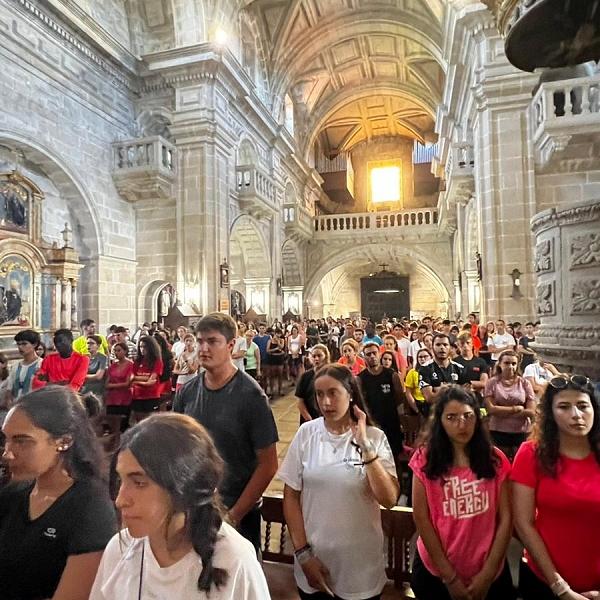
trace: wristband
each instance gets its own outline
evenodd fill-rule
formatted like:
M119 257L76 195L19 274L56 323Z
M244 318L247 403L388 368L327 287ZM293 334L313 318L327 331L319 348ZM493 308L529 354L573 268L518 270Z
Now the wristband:
M569 585L563 578L559 576L555 582L550 586L551 591L555 596L559 597L563 595L571 589Z
M294 555L299 565L302 566L314 557L312 549L310 545L306 545L306 546L294 551Z
M372 463L378 459L379 457L380 456L376 455L374 457L369 460L365 461L363 461L363 465L368 465Z

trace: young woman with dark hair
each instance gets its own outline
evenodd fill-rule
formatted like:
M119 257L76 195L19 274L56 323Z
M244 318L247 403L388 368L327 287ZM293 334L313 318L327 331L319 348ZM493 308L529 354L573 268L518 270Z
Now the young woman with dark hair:
M312 367L303 373L296 387L295 394L300 415L300 425L315 418L318 418L321 414L315 401L314 392L314 378L317 371L326 364L330 363L330 355L328 347L323 344L316 344L309 350L309 354L312 361Z
M510 465L505 455L493 446L483 426L476 396L459 386L451 385L440 394L420 447L409 462L414 474L413 485L414 519L419 533L411 583L416 596L421 600L510 600L516 598L509 570L505 558L512 531L509 484Z
M126 529L113 537L105 551L89 600L164 598L171 600L268 600L269 592L253 546L224 521L221 502L216 490L221 480L224 466L208 433L192 417L176 414L152 415L125 433L116 459L116 471L121 482L116 502Z
M0 489L0 596L5 600L41 599L64 600L87 600L104 548L116 530L115 514L107 489L99 471L102 460L101 450L79 396L69 387L49 386L21 397L8 414L2 430L5 437L3 459L11 473L11 483Z
M138 343L138 354L133 367L133 380L132 393L131 418L134 424L146 417L152 412L157 411L160 405L161 382L160 377L163 372L163 363L161 357L161 349L158 342L151 336L141 336Z
M385 368L391 369L398 374L398 369L397 364L396 357L394 352L389 350L384 350L381 355L381 365Z
M581 600L600 597L600 403L591 383L586 377L576 375L571 377L561 375L551 379L542 399L539 418L534 427L531 439L523 444L516 455L511 476L516 528L525 547L525 556L520 569L520 589L523 600L549 600L558 596L562 600Z
M314 378L315 396L323 416L303 424L292 441L278 476L284 483L284 512L295 551L295 576L301 600L322 600L331 597L378 600L386 582L380 505L390 508L397 503L399 488L393 456L384 432L372 426L356 379L347 367L335 363L320 367Z
M485 407L491 418L489 426L491 435L494 442L507 456L511 462L521 444L527 439L536 411L536 401L535 394L531 385L519 372L520 355L512 350L505 350L499 354L494 372L494 376L489 379L484 389L484 397Z
M107 373L105 402L107 414L124 416L121 425L121 431L125 431L129 425L129 420L131 409L132 398L131 387L134 376L134 365L132 361L128 359L129 348L126 342L118 342L113 345L112 351L116 360L109 367Z
M267 359L266 363L267 371L267 393L270 385L271 394L270 397L275 399L275 382L277 382L278 392L279 397L283 396L282 392L283 370L285 355L285 340L283 337L283 331L279 329L275 329L272 334L272 338L267 342Z
M154 334L154 338L159 345L161 354L161 360L163 364L163 370L159 377L161 385L159 389L159 395L163 400L169 398L172 394L172 380L171 382L175 361L174 356L171 350L171 346L168 342L167 333L165 330L160 330Z

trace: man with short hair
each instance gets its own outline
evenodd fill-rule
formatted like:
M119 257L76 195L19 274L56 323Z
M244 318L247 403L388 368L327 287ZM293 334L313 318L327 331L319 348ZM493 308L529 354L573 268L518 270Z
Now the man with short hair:
M354 330L354 324L351 322L347 322L344 327L344 334L340 337L338 346L340 350L344 342L348 339L349 339L353 338Z
M432 317L428 316L425 316L422 320L422 324L426 326L427 331L433 331L433 321Z
M232 356L237 330L235 322L230 316L220 313L212 313L202 318L196 326L197 350L200 363L204 371L187 383L176 393L173 410L193 417L207 429L226 464L226 473L219 488L222 499L228 511L225 518L231 524L245 537L250 540L258 551L261 539L259 503L265 490L276 473L278 466L276 447L278 436L275 421L264 392L253 378L236 368L232 361Z
M32 390L32 383L35 375L42 363L42 359L37 355L36 350L40 342L40 335L35 330L27 329L18 332L14 337L19 353L23 359L12 367L6 385L6 395L5 399L8 405L13 401L28 393Z
M527 322L525 325L525 332L519 340L517 351L521 355L520 369L523 373L528 366L534 363L535 357L535 351L529 347L530 343L535 342L534 327L533 322Z
M53 340L57 353L46 355L32 382L32 389L44 387L48 384L65 385L78 392L86 380L90 358L73 350L73 333L68 329L60 329L55 332Z
M392 330L392 334L395 338L399 349L407 361L409 353L410 343L409 339L405 335L405 331L403 326L399 323L395 323Z
M267 350L268 344L272 337L267 332L267 324L264 322L259 322L257 335L253 338L253 342L258 346L260 355L261 373L258 380L262 388L266 391L267 381L267 368L264 367L267 365Z
M99 353L108 356L109 352L109 345L106 337L100 334L96 334L96 325L93 319L85 319L80 322L80 328L82 335L73 342L73 349L74 351L84 355L89 355L89 351L87 345L87 340L90 335L98 335L102 342L98 350Z
M426 333L428 332L426 324L420 324L417 329L417 339L410 342L408 356L410 365L414 367L418 366L416 358L419 350L425 347L424 341L423 340Z
M378 424L386 435L394 456L396 457L403 452L403 438L399 416L398 407L402 405L405 398L401 382L397 373L381 365L381 356L378 344L372 340L364 344L363 353L367 368L358 374L358 380L361 386L365 403L374 422Z
M376 328L372 326L368 326L364 332L363 345L370 342L375 342L378 346L382 346L383 342L381 338L377 333Z
M465 370L464 375L466 379L470 384L472 391L474 391L483 406L483 391L488 380L488 366L485 360L474 355L473 348L473 340L470 332L462 332L457 339L457 343L460 353L453 361L463 366Z
M137 346L129 339L128 335L128 331L126 327L122 326L118 326L115 330L115 337L116 343L125 343L128 348L128 358L133 361L135 361L138 355ZM113 346L111 349L111 353L110 358L113 363L116 359Z
M306 329L306 337L307 341L306 344L307 348L310 348L319 342L319 329L317 323L315 319L310 319L308 325Z
M501 319L497 319L495 324L496 326L496 333L492 339L492 343L488 344L488 348L491 353L492 367L498 359L500 353L506 350L515 350L516 342L513 336L506 331L506 326L505 321Z
M423 366L419 369L419 386L424 397L425 401L425 413L428 414L431 407L437 400L442 391L452 384L464 385L465 383L469 383L465 375L465 370L463 366L455 362L450 359L450 342L448 336L442 333L436 333L433 339L433 361L427 365Z

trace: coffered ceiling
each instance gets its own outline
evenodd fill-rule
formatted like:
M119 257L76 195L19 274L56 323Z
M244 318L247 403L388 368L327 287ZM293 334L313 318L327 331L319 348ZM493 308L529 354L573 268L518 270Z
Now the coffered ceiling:
M433 132L435 108L441 97L444 75L441 53L444 0L255 0L249 6L271 51L274 93L281 98L286 92L292 97L296 110L297 134L307 154L316 138L320 138L327 153L335 154L351 148L364 140L379 136L401 135L422 141L427 134Z

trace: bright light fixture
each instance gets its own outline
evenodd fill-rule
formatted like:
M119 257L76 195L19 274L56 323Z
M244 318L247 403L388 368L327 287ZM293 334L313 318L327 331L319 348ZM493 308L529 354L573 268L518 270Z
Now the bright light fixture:
M374 293L387 294L399 293L401 291L397 289L380 289L378 290L374 290Z
M224 45L227 43L228 39L228 35L226 31L220 27L216 30L215 39L216 43L220 45Z
M374 203L389 202L400 202L400 167L396 166L389 167L380 167L371 169L371 180L372 200Z

